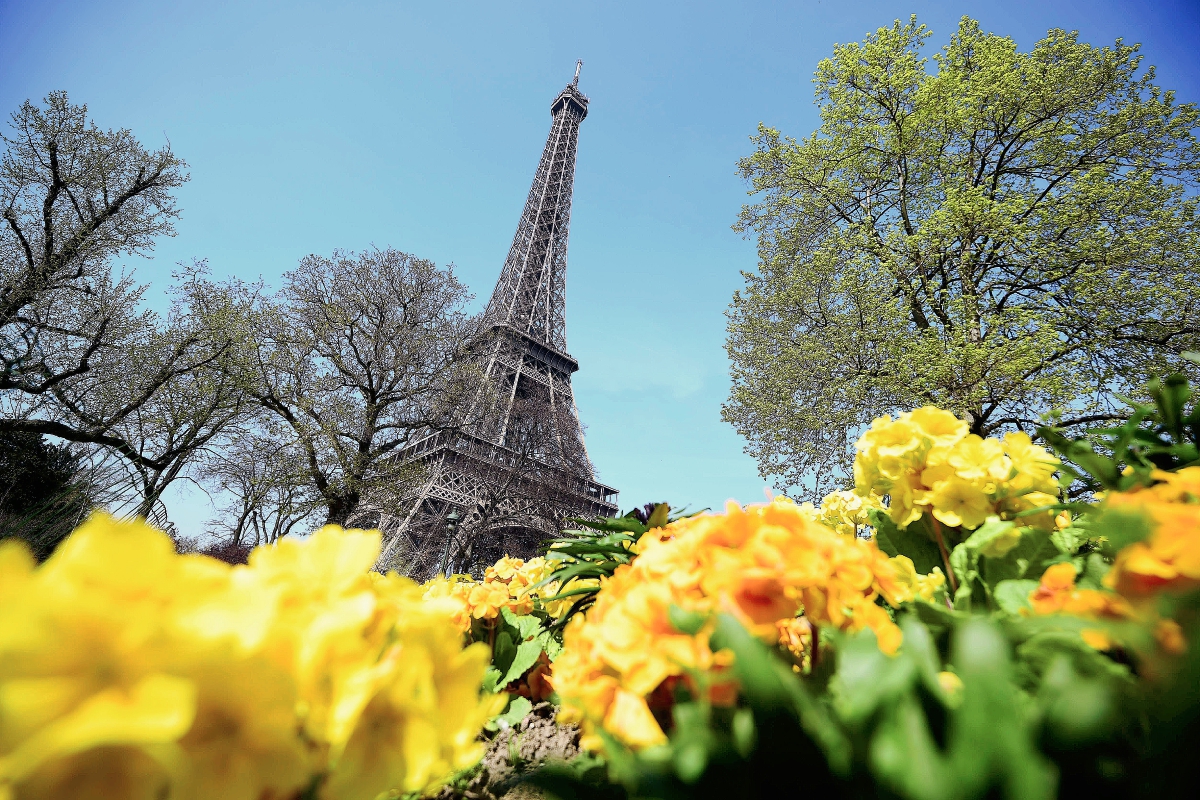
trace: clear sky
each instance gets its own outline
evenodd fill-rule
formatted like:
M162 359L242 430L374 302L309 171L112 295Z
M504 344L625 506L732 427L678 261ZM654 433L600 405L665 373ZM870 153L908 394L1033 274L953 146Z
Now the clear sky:
M1200 101L1200 3L1169 0L1004 0L1000 2L914 2L799 0L792 2L312 2L140 0L0 0L0 112L63 88L104 127L129 127L149 146L167 139L190 165L192 180L178 193L183 213L176 238L160 242L154 260L133 263L158 303L176 262L206 257L214 273L275 281L304 254L389 245L441 263L454 263L481 303L486 301L506 255L550 122L549 103L584 58L580 87L592 100L580 137L570 243L567 326L569 349L582 365L573 382L599 479L620 489L623 509L655 499L699 507L762 499L763 481L719 410L728 390L723 311L755 260L755 244L730 230L746 195L735 166L759 120L801 137L817 126L810 79L817 62L833 48L913 12L934 31L928 50L942 46L964 13L1028 48L1051 27L1074 29L1094 45L1139 41L1161 84L1186 101ZM169 496L172 518L186 533L196 533L211 508L193 491Z

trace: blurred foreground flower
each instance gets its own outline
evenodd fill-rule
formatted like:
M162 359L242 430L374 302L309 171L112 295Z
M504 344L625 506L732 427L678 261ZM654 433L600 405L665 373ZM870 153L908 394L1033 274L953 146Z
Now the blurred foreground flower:
M451 601L429 597L408 579L369 572L381 546L379 533L325 528L303 540L288 540L255 550L247 567L233 567L203 555L176 555L169 537L141 522L121 522L96 513L39 568L15 542L0 544L0 798L218 798L232 800L297 797L312 789L320 798L372 798L387 790L433 789L453 772L470 765L481 755L475 738L496 704L478 692L489 656L485 646L463 648Z
M1179 593L1200 588L1200 538L1195 534L1200 528L1200 467L1188 467L1175 472L1155 471L1151 477L1157 481L1154 485L1109 494L1102 505L1115 510L1139 513L1148 517L1151 527L1150 536L1144 541L1134 543L1121 550L1105 583L1131 599L1164 591Z

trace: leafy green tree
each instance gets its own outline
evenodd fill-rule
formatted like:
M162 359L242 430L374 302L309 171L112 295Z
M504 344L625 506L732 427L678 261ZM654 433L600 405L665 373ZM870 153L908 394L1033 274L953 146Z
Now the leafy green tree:
M754 153L739 163L758 201L743 208L737 228L758 237L760 263L730 307L727 348L732 364L732 390L722 415L743 434L764 475L822 490L842 479L856 434L877 415L930 403L953 409L981 436L1012 428L1034 432L1042 415L1056 412L1060 428L1119 419L1128 410L1114 398L1165 372L1196 369L1178 356L1200 342L1200 223L1194 191L1200 174L1199 110L1155 85L1153 67L1143 69L1137 45L1092 46L1063 30L1052 30L1027 53L967 17L931 64L920 52L930 33L913 18L842 46L819 64L814 78L822 125L801 141L760 125Z

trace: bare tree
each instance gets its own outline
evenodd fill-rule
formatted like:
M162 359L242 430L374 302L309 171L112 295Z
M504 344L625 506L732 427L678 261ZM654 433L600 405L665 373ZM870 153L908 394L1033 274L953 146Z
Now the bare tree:
M327 522L344 524L352 519L365 492L382 497L407 476L391 456L423 432L446 429L462 423L459 409L472 392L471 367L461 356L475 325L464 309L471 296L452 270L393 249L373 249L357 254L337 250L331 257L310 255L286 275L282 291L258 305L249 359L255 373L254 400L274 418L276 434L286 448L299 454L307 480L320 498Z
M200 291L208 285L189 272L166 322L140 307L144 290L128 273L113 274L112 260L123 255L147 255L157 237L173 235L178 212L171 192L187 181L186 166L167 146L148 152L128 130L103 131L88 120L86 107L71 105L65 93L55 92L40 107L27 102L13 114L0 173L0 431L36 433L107 449L122 456L136 475L137 513L149 514L162 492L237 414L241 406L232 364L238 331L216 324L225 313Z
M272 420L259 418L252 425L244 426L220 449L206 459L200 474L200 480L215 490L226 501L208 527L209 535L236 548L273 543L312 520L322 509L321 497L315 491L304 467L303 455L289 438L269 429Z

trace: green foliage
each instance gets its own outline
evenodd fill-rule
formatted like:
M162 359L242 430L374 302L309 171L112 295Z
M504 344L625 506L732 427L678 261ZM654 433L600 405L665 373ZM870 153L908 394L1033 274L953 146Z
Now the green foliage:
M1087 438L1070 438L1056 427L1042 426L1037 432L1067 462L1066 467L1073 476L1081 480L1083 491L1122 490L1152 482L1151 473L1155 470L1174 471L1200 463L1200 404L1193 402L1193 394L1187 376L1173 373L1164 380L1153 378L1146 389L1152 403L1127 402L1131 409L1128 419L1118 426L1089 430ZM1189 361L1200 362L1200 355L1190 352L1182 354Z
M540 585L556 582L560 586L555 598L564 599L574 597L571 607L558 623L560 629L575 614L584 612L594 603L598 587L584 581L597 581L610 576L621 566L630 562L634 556L631 547L644 533L690 515L679 512L672 514L668 503L650 503L643 509L634 509L621 517L613 519L579 519L573 520L580 528L564 531L562 537L549 543L546 557L558 561L559 565Z
M1169 370L1194 370L1179 354L1197 346L1200 225L1194 189L1200 176L1200 110L1154 84L1154 68L1143 68L1136 44L1095 47L1057 28L1024 53L1011 38L985 32L966 18L931 63L921 54L930 32L914 20L881 28L861 42L839 45L818 66L814 82L822 125L799 141L760 125L755 152L739 163L757 201L743 210L738 227L758 237L759 265L730 306L727 344L734 384L723 415L745 438L763 473L820 493L843 479L856 433L876 416L931 403L963 415L980 436L1015 427L1031 431L1051 409L1070 409L1058 422L1068 428L1121 417L1114 398Z
M81 475L79 458L69 447L47 443L41 435L0 431L0 539L12 537L25 541L39 561L47 558L59 542L66 538L92 506L91 490Z

